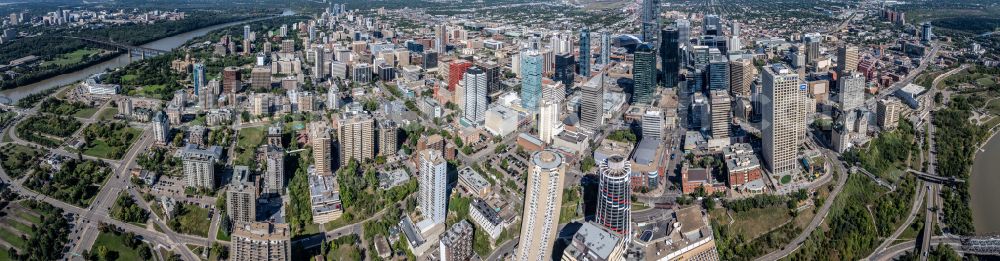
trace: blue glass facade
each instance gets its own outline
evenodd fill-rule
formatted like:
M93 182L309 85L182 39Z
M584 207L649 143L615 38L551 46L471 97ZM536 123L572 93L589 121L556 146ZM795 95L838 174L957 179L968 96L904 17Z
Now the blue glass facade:
M543 62L544 64L543 57L538 51L532 50L521 52L521 68L522 76L521 101L522 107L530 111L537 111L542 93L541 84L542 86Z

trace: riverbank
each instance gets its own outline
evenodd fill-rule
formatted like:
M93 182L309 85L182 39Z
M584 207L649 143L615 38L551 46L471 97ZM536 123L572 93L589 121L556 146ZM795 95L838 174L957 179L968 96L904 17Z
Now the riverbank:
M126 53L115 56L103 62L97 63L78 70L66 72L37 82L9 89L0 90L0 95L8 98L13 102L32 94L40 92L49 89L73 83L84 79L95 73L99 73L122 67L139 59L131 57ZM279 15L265 17L218 24L162 38L143 45L141 46L147 48L163 50L171 50L184 44L189 40L206 34L217 29L279 17L295 15L295 12L287 10Z
M970 200L969 205L972 211L973 221L975 233L979 235L990 234L1000 234L1000 223L994 221L1000 220L1000 205L995 200L1000 198L1000 190L995 189L1000 185L1000 172L996 171L1000 168L1000 161L994 160L1000 157L1000 138L997 138L996 131L993 131L992 136L978 148L973 161L972 174L967 182L969 185Z

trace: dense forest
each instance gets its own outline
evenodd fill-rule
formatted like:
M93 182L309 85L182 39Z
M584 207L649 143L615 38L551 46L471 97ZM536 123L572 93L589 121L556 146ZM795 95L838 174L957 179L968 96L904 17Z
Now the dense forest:
M968 120L971 115L971 110L982 106L984 102L981 96L956 96L946 109L935 111L933 120L938 129L935 138L937 146L937 171L939 175L959 178L965 180L969 179L974 156L978 147L990 134L986 128L972 124ZM940 194L945 200L944 215L951 233L962 235L971 235L974 231L971 210L969 206L970 196L968 190L968 183L959 183L952 187L945 187Z
M41 193L52 197L61 201L84 207L88 206L93 197L99 192L99 187L103 182L110 172L105 163L91 160L81 161L76 159L72 159L63 163L61 168L57 170L53 170L51 174L43 172L36 172L29 176L24 182L25 186Z

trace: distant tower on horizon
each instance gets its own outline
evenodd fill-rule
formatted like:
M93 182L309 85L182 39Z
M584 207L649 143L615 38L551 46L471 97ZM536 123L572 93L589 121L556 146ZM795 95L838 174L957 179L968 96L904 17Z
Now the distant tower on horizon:
M659 32L659 0L642 0L641 21L642 25L641 32L641 40L644 42L655 42L657 32Z

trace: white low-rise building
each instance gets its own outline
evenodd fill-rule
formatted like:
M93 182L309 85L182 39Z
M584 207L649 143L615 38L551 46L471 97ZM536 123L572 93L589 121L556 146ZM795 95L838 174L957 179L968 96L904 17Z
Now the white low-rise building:
M512 133L517 129L520 116L518 112L509 107L500 105L501 106L494 106L487 111L485 117L485 129L495 136L506 136Z
M497 211L483 200L476 198L470 204L470 216L473 220L473 222L479 226L493 239L497 239L502 231L509 224L502 219Z

